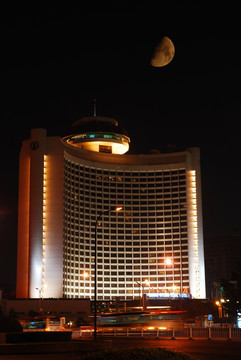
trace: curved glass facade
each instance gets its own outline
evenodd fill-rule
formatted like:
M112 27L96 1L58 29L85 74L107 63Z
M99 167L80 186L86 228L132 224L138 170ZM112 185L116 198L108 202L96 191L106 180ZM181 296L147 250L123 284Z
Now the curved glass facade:
M113 298L128 299L138 298L143 290L154 296L166 296L172 293L189 293L188 245L187 220L186 173L184 168L166 170L138 171L115 170L104 168L95 168L88 166L83 166L78 160L74 161L65 158L64 172L64 293L66 297L94 297L94 257L95 223L97 218L102 212L118 206L123 206L123 212L111 212L102 216L97 226L97 276L98 286L97 293L98 299L108 300ZM167 259L172 259L169 265Z

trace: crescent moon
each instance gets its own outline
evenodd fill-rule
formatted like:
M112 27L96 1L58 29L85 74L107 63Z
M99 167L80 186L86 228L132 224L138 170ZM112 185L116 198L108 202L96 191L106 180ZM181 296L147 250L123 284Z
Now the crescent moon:
M174 56L175 52L175 48L173 43L169 37L164 36L161 40L156 47L150 62L151 66L156 67L161 67L165 66L171 62Z

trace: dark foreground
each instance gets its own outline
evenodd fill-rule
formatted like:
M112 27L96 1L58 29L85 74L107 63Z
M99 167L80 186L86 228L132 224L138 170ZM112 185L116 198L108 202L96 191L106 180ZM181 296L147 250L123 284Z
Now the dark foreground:
M221 340L166 340L162 339L160 340L152 339L154 340L126 339L112 339L112 348L135 347L163 347L170 350L181 352L190 356L196 360L237 360L241 359L241 342ZM79 353L65 353L63 354L38 354L30 355L26 354L20 355L0 355L0 360L72 360L80 360L81 358ZM93 342L90 339L90 350ZM97 340L101 342L102 340Z

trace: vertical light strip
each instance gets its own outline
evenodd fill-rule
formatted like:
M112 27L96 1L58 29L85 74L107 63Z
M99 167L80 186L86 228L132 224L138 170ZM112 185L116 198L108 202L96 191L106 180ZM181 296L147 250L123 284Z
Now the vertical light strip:
M44 155L44 160L43 179L43 218L42 237L42 279L41 290L42 294L44 291L45 281L44 283L45 267L45 254L46 234L46 216L47 188L47 157L48 156Z
M195 276L194 274L195 293L192 295L196 298L200 298L201 291L200 284L199 260L198 227L197 204L197 196L196 175L196 171L192 169L189 173L189 191L190 211L191 209L190 218L190 224L192 239L192 246L193 252L194 266Z

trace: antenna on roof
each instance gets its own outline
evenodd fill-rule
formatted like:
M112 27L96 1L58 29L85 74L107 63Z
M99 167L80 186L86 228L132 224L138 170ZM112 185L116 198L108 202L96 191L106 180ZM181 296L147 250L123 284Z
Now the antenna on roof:
M93 105L94 107L93 116L96 117L96 99L93 99Z

